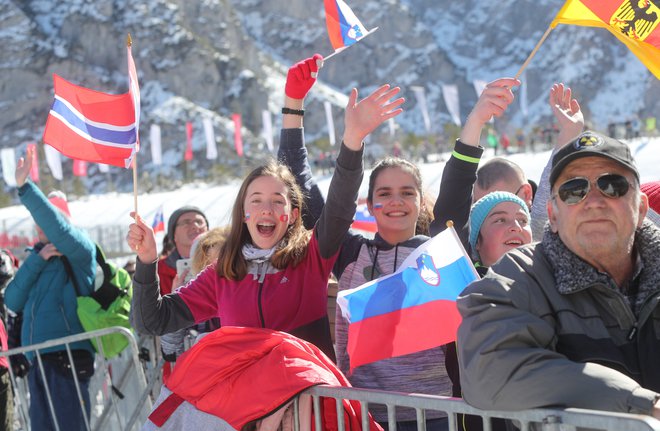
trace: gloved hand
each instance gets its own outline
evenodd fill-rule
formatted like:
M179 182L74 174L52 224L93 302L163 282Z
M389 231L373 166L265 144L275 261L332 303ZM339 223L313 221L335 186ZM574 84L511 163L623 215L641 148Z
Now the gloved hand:
M285 89L285 94L289 97L295 99L304 99L307 94L316 81L318 70L323 66L323 57L319 54L315 54L314 56L299 62L290 67L287 75L287 79Z

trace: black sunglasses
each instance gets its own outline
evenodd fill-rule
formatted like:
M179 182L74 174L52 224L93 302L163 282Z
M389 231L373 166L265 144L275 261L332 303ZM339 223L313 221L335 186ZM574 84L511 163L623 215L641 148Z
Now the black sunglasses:
M586 197L590 190L592 182L588 178L582 177L577 177L566 181L559 186L556 194L562 201L568 205L574 205L580 202ZM630 187L630 182L622 175L605 173L596 178L595 183L597 189L605 196L609 198L618 198L624 196L628 191Z

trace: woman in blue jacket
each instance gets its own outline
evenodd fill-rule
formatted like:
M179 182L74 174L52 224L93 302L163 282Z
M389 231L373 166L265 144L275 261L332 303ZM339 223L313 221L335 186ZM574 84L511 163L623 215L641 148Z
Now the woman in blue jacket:
M70 224L65 197L55 194L48 199L34 184L27 180L34 154L34 149L28 148L25 159L20 159L15 173L20 199L34 219L39 241L31 251L5 291L5 305L15 312L23 312L22 345L30 345L85 332L76 313L77 305L76 292L64 266L64 259L68 259L82 295L90 294L93 288L96 267L94 242L81 230ZM60 345L40 350L45 378L60 430L86 430L65 345ZM34 354L30 354L32 369L28 376L30 395L30 420L32 429L45 430L55 429L54 422L51 416L46 389ZM89 379L93 373L94 351L90 341L81 341L70 345L85 407L89 418L90 404L88 389Z

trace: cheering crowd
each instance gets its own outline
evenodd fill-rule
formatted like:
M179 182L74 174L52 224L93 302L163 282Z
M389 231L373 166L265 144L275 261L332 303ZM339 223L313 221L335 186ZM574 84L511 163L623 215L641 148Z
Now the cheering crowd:
M351 91L345 113L345 130L325 202L312 175L304 138L304 101L322 69L322 57L317 54L290 67L287 77L278 160L255 168L244 180L234 201L230 226L213 228L198 207L183 206L169 217L166 241L160 251L151 226L134 212L126 241L136 255L130 323L138 333L162 336L164 355L176 366L163 369L164 387L154 411L167 409L174 394L183 394L195 363L187 356L182 357L190 331L209 334L198 343L245 340L234 353L244 368L251 364L246 356L264 355L265 345L290 345L294 336L316 360L304 379L313 374L313 381L389 391L460 397L476 407L488 410L516 410L543 407L572 407L660 416L660 371L655 364L660 355L660 279L655 270L660 264L660 236L654 204L660 200L660 184L640 184L639 172L627 144L594 131L585 131L581 107L568 87L558 82L549 90L549 104L559 127L557 144L537 186L528 180L520 166L502 157L480 163L484 148L480 146L482 132L491 118L505 115L520 81L504 77L488 84L469 115L444 169L437 197L427 194L417 165L400 157L387 157L376 163L368 180L367 205L378 226L374 239L349 231L362 178L365 138L384 122L403 112L400 88L384 84L362 99L356 88ZM388 358L350 369L348 319L337 310L333 343L327 305L329 280L335 280L341 292L394 273L415 249L446 228L450 219L482 280L470 284L456 300L462 319L456 342L415 353ZM28 178L31 157L18 162L16 176L20 199L33 216L40 240L7 285L3 299L12 313L23 313L22 344L26 345L84 332L76 315L76 294L65 266L69 263L79 284L91 290L95 253L93 241L69 222L66 200L56 193L46 197ZM32 429L77 429L86 429L72 374L61 371L63 351L57 347L41 353L46 370L47 387L38 373L28 372ZM87 341L74 346L77 378L85 398L94 360L94 349ZM396 414L397 430L417 430L416 411L403 409ZM429 412L425 418L427 430L438 431L450 428L444 412ZM382 406L369 406L374 426L388 429L388 411ZM166 411L172 421L153 419L144 429L177 429L174 411ZM5 377L2 388L6 424L11 424L11 392ZM460 420L461 429L482 430L481 418L466 416ZM200 368L233 366L227 357L198 362ZM48 387L56 402L57 420L46 413ZM492 429L506 429L511 425L494 419ZM266 337L259 347L248 340Z

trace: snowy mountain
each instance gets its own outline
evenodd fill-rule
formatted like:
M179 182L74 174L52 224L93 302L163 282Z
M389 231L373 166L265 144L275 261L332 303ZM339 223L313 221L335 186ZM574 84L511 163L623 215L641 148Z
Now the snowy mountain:
M40 139L52 98L52 73L57 73L77 84L109 93L123 93L127 87L124 40L130 31L142 92L141 151L139 158L146 190L177 187L182 179L186 121L193 121L195 159L189 169L192 177L206 178L213 172L216 180L242 176L246 168L270 155L261 134L263 108L272 112L277 131L286 71L291 64L314 53L329 54L332 50L326 34L322 0L110 0L16 0L0 2L0 111L0 147L18 146L27 141ZM381 28L356 46L327 61L307 104L306 131L309 141L328 136L322 101L331 100L337 133L341 137L344 96L354 85L364 94L386 81L403 87L407 110L398 119L397 139L402 140L407 133L423 134L423 121L410 85L425 87L434 134L441 134L450 119L440 91L442 83L458 85L462 119L468 114L477 97L472 80L489 80L515 74L564 2L560 0L478 2L474 0L348 0L349 5L367 28ZM658 82L628 50L605 30L561 25L553 31L527 69L529 116L525 120L517 104L495 127L512 135L516 128L548 123L547 91L555 80L571 84L594 128L604 130L608 122L659 114L660 90ZM131 188L131 173L112 167L110 176L98 175L94 166L84 184L90 192L105 191L109 178L121 192ZM159 124L163 132L164 166L152 166L147 136L151 124ZM205 160L202 118L212 118L219 147L219 162ZM231 113L242 113L247 160L239 160L234 151ZM392 141L384 127L372 140L389 146Z

